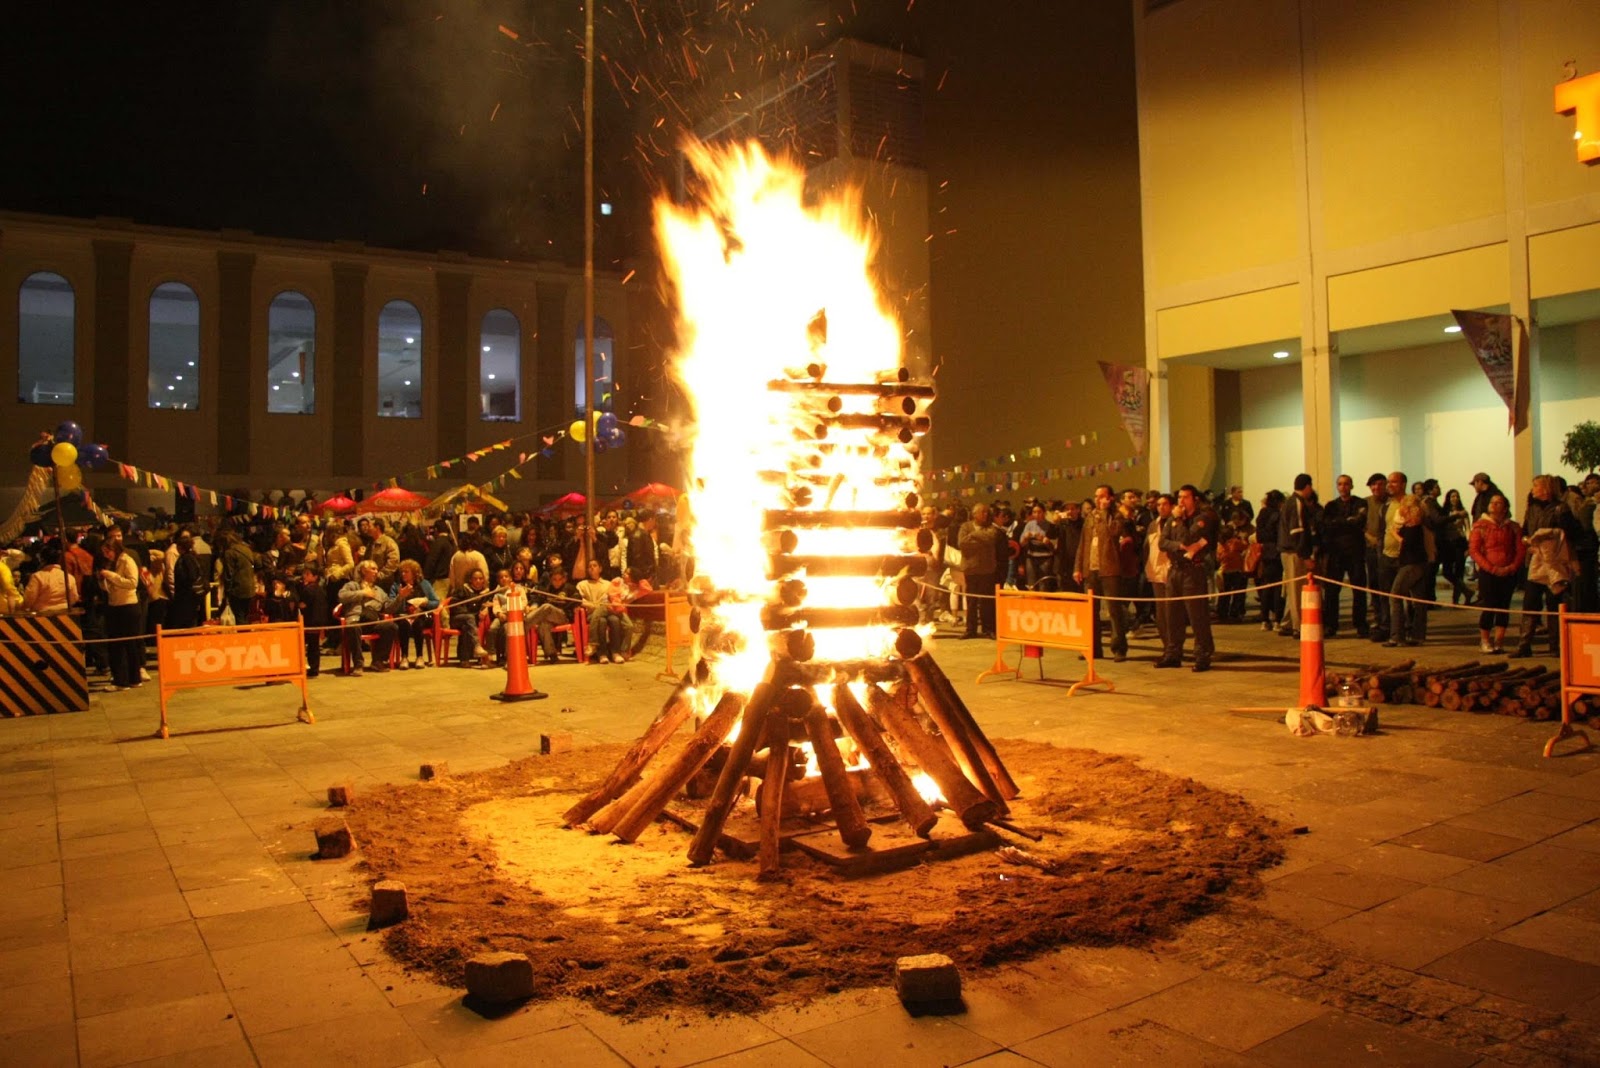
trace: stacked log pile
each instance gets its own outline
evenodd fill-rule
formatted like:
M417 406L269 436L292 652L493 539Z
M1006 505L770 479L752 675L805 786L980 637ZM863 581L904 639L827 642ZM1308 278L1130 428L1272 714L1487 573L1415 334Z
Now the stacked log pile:
M1373 665L1345 673L1328 675L1327 691L1330 698L1352 691L1372 704L1418 704L1447 710L1497 714L1539 720L1560 719L1560 670L1540 665L1515 666L1505 660L1473 661L1451 666L1420 666L1410 660L1387 666ZM1574 721L1600 712L1600 699L1582 696L1573 701Z

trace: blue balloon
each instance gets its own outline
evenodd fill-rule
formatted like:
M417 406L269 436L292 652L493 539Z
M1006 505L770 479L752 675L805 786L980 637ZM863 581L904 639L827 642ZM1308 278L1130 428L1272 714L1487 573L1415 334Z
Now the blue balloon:
M608 434L611 430L617 426L617 418L613 412L603 412L599 416L596 422L597 428L602 434Z
M75 446L82 445L84 435L81 427L76 421L68 420L59 424L55 431L54 437L56 442L69 442Z
M50 453L53 447L53 442L41 442L30 449L30 459L34 466L49 467L54 463Z
M78 457L78 463L89 468L95 468L108 461L108 448L103 444L91 443L83 445L79 450Z

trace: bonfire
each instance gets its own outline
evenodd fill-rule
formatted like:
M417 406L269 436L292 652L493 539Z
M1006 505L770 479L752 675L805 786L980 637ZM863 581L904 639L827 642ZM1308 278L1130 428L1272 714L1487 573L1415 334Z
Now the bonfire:
M920 441L930 428L931 383L914 381L903 365L902 329L874 283L874 240L856 190L809 198L803 169L769 157L759 146L695 146L686 149L703 193L693 205L656 204L657 231L678 310L679 346L672 367L694 407L687 510L694 653L691 666L654 721L604 782L567 812L564 821L631 841L662 814L695 830L687 858L702 866L717 852L757 857L764 878L778 872L781 849L794 847L845 863L878 853L883 867L995 843L984 824L1003 821L1018 790L996 752L930 654L916 608L930 540L919 528ZM646 767L691 716L698 727L690 741L647 777ZM874 829L899 820L914 840L874 850ZM818 825L838 834L845 856L815 845ZM689 814L667 806L684 792L710 796ZM754 836L734 830L747 797L754 801Z

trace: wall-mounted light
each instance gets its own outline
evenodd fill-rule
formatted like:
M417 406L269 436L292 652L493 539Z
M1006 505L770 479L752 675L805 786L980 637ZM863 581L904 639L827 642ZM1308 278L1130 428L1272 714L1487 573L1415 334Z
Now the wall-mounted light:
M1289 358L1291 354L1289 351L1283 350L1272 352L1272 358L1281 360Z
M482 345L482 352L487 353L491 351L491 345Z
M488 380L492 381L496 379L496 376L493 372L487 375Z
M1462 329L1460 325L1454 324L1444 328L1444 333L1449 334L1455 334L1460 333Z
M413 344L415 340L414 337L409 336L405 338L405 344Z

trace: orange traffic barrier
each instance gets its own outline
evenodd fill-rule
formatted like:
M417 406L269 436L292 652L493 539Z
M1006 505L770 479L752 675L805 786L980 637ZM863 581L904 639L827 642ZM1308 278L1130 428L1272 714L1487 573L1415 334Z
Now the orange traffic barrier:
M524 616L525 591L513 583L507 597L508 612L504 628L504 640L506 652L507 682L504 690L500 694L491 695L491 699L507 702L542 699L549 695L533 688L529 674Z

